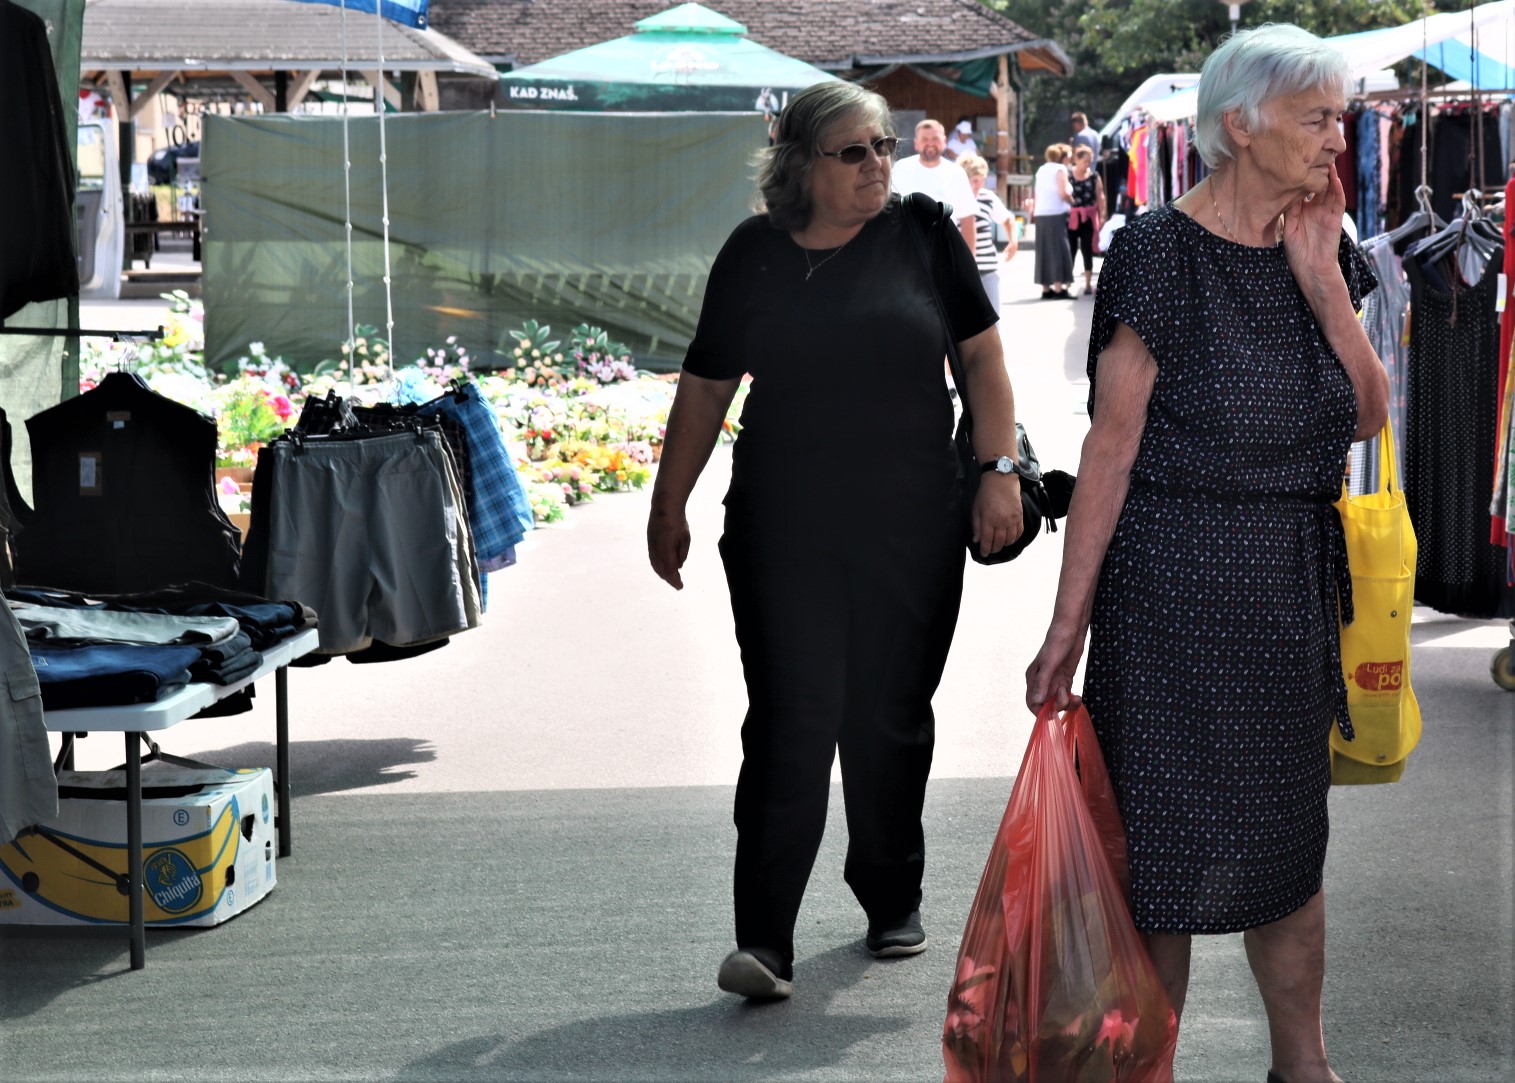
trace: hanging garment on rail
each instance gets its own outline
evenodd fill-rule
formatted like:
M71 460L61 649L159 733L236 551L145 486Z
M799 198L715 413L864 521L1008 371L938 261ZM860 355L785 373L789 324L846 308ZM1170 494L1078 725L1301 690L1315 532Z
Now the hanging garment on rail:
M468 510L469 521L481 574L501 570L515 563L514 548L534 526L534 518L527 495L507 451L494 412L474 384L463 384L426 403L353 408L359 422L378 417L438 417L454 458Z
M44 724L41 690L24 635L4 598L0 599L0 677L6 686L0 698L0 844L9 843L24 828L57 816L57 789L48 737Z
M1494 304L1504 249L1488 262L1477 284L1463 285L1453 256L1426 263L1418 258L1435 237L1408 249L1403 263L1412 291L1404 491L1420 545L1416 573L1415 600L1445 613L1484 618L1497 615L1506 560L1504 549L1489 542L1489 500L1493 491L1495 436L1498 409L1499 325Z
M265 562L263 593L298 600L315 608L320 618L321 654L346 654L367 648L377 641L396 647L421 646L478 625L480 612L479 573L464 500L450 454L437 428L421 427L412 419L405 431L339 433L317 438L296 433L261 449L255 478L250 545L252 560Z
M1400 257L1387 237L1382 235L1369 240L1361 247L1379 282L1379 288L1364 298L1362 317L1364 329L1389 375L1389 415L1393 430L1397 458L1396 469L1400 477L1404 476L1405 423L1407 414L1408 363L1409 346L1405 336L1406 321L1411 299L1411 290ZM1367 454L1358 456L1359 445L1354 445L1352 494L1357 495L1376 490L1376 447L1367 449Z
M0 146L5 146L14 165L0 171L0 204L5 210L4 244L0 244L0 320L8 317L28 303L78 295L79 283L74 247L74 162L46 28L41 17L7 0L0 0L0 135Z
M0 471L4 471L0 484L0 590L14 585L15 539L23 526L25 516L29 515L30 509L21 497L11 467L12 430L4 409L0 407Z
M154 392L133 374L111 373L94 389L33 416L26 422L32 448L34 509L17 538L17 582L72 590L108 593L149 590L192 579L220 586L236 584L239 534L221 509L213 488L217 432L214 420Z

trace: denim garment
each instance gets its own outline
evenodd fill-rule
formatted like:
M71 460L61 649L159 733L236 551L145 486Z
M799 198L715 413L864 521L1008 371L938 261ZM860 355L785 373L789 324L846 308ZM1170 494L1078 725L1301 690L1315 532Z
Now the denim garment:
M106 644L67 648L32 644L31 655L41 689L44 708L52 710L70 708L118 705L156 701L184 687L190 680L189 668L200 658L195 647L130 644Z
M528 497L506 450L495 415L475 385L468 384L459 391L450 393L421 406L417 412L423 415L432 412L454 417L462 423L469 442L469 461L472 483L467 494L469 516L480 573L500 570L514 563L514 548L535 525Z

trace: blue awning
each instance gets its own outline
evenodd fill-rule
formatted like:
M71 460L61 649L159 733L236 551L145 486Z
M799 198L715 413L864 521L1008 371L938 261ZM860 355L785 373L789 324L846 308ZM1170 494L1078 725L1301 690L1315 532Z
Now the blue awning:
M303 0L303 2L323 3L333 6L342 7L355 12L375 14L376 2L383 17L395 23L418 29L427 29L429 0Z

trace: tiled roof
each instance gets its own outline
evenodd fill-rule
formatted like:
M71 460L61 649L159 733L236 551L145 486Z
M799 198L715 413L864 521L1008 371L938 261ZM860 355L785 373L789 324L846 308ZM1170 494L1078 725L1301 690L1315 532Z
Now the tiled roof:
M334 70L340 63L342 13L338 7L292 0L87 0L83 25L81 64L82 70L197 71ZM492 75L491 66L436 30L416 30L385 22L382 41L386 68ZM350 10L346 16L349 66L353 71L373 66L379 50L373 15Z
M753 41L829 70L885 63L957 61L1016 52L1024 68L1065 73L1072 67L1060 45L1036 36L975 0L710 0L705 5L746 25ZM490 58L509 58L518 67L632 32L634 22L674 6L677 0L432 0L429 13L432 25L477 54Z

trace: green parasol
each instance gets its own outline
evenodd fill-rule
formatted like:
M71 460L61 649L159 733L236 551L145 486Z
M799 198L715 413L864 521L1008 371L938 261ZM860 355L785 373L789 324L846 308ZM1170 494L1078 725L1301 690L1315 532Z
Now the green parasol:
M500 76L507 108L634 112L778 112L790 93L835 76L747 39L747 27L696 3L687 3L635 23L634 34L579 49Z

